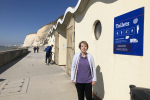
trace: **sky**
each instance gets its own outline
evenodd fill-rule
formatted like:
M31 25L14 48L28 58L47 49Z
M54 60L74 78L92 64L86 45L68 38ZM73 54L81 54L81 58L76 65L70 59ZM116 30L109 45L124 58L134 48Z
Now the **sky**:
M0 45L18 45L23 44L24 41L27 35L31 33L35 33L39 30L38 29L47 24L51 22L56 20L59 16L63 15L68 7L75 7L78 1L79 0L0 0Z

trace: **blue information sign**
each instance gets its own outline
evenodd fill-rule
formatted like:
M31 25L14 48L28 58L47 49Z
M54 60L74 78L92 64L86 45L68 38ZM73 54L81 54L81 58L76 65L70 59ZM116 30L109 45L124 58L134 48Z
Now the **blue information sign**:
M132 55L143 56L143 43L144 27L144 7L140 8L136 10L130 12L117 17L115 17L114 22L114 54L119 54Z

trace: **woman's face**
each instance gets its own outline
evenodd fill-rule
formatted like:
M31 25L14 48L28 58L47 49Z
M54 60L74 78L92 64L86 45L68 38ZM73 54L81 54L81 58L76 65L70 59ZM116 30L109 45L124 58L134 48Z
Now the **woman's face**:
M81 43L81 52L86 53L87 49L87 46L85 44Z

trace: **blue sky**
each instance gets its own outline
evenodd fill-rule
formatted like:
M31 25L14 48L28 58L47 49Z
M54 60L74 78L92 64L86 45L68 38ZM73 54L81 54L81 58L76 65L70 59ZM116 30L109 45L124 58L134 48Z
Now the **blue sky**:
M23 43L25 39L26 35L37 32L39 28L51 22L56 20L59 16L63 15L68 7L75 7L78 1L79 0L0 0L0 45L9 45L9 44L13 45L17 44L18 45Z

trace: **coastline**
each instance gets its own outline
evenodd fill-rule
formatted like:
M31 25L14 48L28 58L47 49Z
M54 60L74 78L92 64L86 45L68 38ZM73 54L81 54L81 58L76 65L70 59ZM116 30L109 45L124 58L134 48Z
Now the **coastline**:
M2 52L12 50L18 49L20 47L13 46L9 47L5 46L0 46L0 52Z

